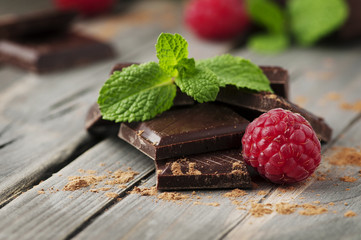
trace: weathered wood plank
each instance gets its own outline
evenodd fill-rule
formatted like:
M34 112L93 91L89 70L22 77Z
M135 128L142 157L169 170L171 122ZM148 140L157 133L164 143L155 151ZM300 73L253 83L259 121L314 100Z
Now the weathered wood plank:
M129 187L133 185L150 173L154 171L154 165L153 161L138 151L119 139L114 138L105 140L86 152L77 159L55 174L51 178L36 186L8 204L0 210L0 239L64 239L94 215L103 210L112 203L113 199L108 198L103 190L97 193L88 191L90 187L74 191L60 191L67 184L67 176L80 176L85 175L78 172L78 169L96 170L96 176L107 175L107 171L115 171L119 169L125 171L130 167L135 171L141 173L126 185ZM103 181L94 188L107 187L112 187L108 192L114 192L121 195L129 188L118 188L118 185L104 185ZM37 193L42 189L46 190L44 194ZM49 192L55 191L61 189L53 194Z
M168 14L165 10L177 3L172 2L168 4L155 4L152 8L147 8L150 13L150 18L146 21L134 25L128 29L129 22L120 20L105 19L102 25L98 26L99 30L115 25L117 26L115 33L111 40L121 54L118 58L108 61L59 73L46 75L24 74L15 83L10 85L0 96L0 146L0 165L4 166L0 170L0 206L12 199L22 190L41 180L50 170L65 164L74 157L74 150L79 148L79 146L88 147L92 146L92 141L85 133L83 127L84 117L88 108L97 98L98 91L108 75L111 68L116 62L127 61L148 61L149 55L155 55L154 44L160 32L168 30L161 25L163 14ZM144 2L137 3L128 15L124 13L123 18L133 19L137 17L137 8L144 8ZM174 17L179 13L175 12ZM150 6L148 2L146 6Z

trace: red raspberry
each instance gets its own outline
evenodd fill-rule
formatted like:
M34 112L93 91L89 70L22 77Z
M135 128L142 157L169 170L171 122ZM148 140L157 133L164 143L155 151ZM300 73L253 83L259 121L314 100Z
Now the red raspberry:
M185 21L195 33L201 37L208 39L220 40L232 38L246 30L250 22L250 18L247 14L245 4L243 0L193 0L186 6L185 13Z
M81 14L89 16L99 14L107 11L113 6L114 2L114 0L54 0L54 2L57 8L63 10L75 10L81 13Z
M317 137L310 124L300 115L284 109L277 108L263 114L248 125L245 133L242 139L243 151L243 156L246 162L257 170L260 175L275 183L292 183L302 181L311 175L319 165L321 160L321 147L320 142Z

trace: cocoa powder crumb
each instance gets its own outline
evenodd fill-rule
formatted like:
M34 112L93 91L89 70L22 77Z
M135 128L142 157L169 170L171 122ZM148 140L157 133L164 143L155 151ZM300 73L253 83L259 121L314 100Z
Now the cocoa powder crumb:
M282 203L278 203L275 205L275 209L277 213L285 215L294 213L296 210L296 208L300 205L287 203L283 202L280 202Z
M187 173L189 175L200 175L202 174L201 171L200 171L195 168L196 164L196 163L193 162L188 164L189 169Z
M346 182L353 182L357 181L357 179L353 177L347 176L343 176L345 177L341 177L340 180Z
M270 204L255 203L251 205L251 209L248 211L250 212L252 216L257 217L261 217L267 214L270 214L274 211L269 207L273 206Z
M227 193L223 194L224 197L233 198L239 197L247 195L247 194L248 193L243 190L237 189L235 189Z
M350 210L348 211L344 214L344 217L354 217L358 215L354 212Z
M192 204L196 205L200 205L211 206L217 207L221 205L217 202L213 202L207 203L197 201Z
M257 195L262 195L260 196L265 195L268 194L266 193L268 192L262 190L258 192Z
M38 194L45 194L45 193L44 189L42 189L38 191Z
M304 204L300 206L305 210L303 210L299 211L299 214L302 215L307 215L305 216L314 215L318 215L329 212L328 211L328 209L324 207L320 207L310 204Z
M160 199L168 201L175 201L188 199L189 197L188 195L182 194L175 192L164 192L158 195L158 199Z
M146 187L144 188L134 187L132 191L131 191L127 193L134 194L139 194L143 196L154 196L157 194L157 190L156 187L146 188Z
M104 196L107 196L109 198L117 198L119 195L117 193L113 192L108 192L104 194L106 195Z
M177 162L173 162L171 166L171 170L173 175L177 176L181 175L185 175L184 174L181 169L181 165Z
M361 151L356 149L357 148L343 147L338 147L336 152L331 156L328 159L330 164L339 166L352 165L361 166Z

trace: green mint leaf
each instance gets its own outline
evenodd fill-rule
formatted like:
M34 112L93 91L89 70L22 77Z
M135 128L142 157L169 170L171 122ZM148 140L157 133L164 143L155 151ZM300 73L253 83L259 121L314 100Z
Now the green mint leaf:
M235 57L228 54L223 55L208 59L197 61L196 67L207 68L215 74L220 82L220 86L230 85L234 85L240 88L246 88L250 90L259 91L263 91L272 92L269 81L262 71L259 67L248 60L239 57Z
M195 62L194 58L183 58L183 59L179 61L175 68L178 70L179 75L183 76L187 75L191 75L195 73Z
M188 57L188 43L181 35L177 34L162 33L158 38L156 45L157 57L159 60L159 66L167 73L171 76L176 76L177 74L175 67L181 59Z
M253 21L258 24L265 27L270 33L281 33L285 32L285 15L281 8L275 3L269 0L247 0L247 9Z
M103 119L119 122L144 121L154 117L158 114L167 110L172 106L174 98L176 94L176 87L174 84L172 79L161 69L157 63L151 62L139 65L133 65L124 69L120 72L118 71L114 72L110 78L105 83L101 89L98 101Z
M321 38L335 30L344 23L348 15L348 9L344 0L289 0L287 8L291 19L290 27L297 41L302 45L308 46L313 44Z
M280 34L265 34L263 35L255 35L250 38L247 44L249 48L253 50L254 51L261 53L270 53L268 54L278 53L283 51L288 48L289 44L289 40L288 36Z
M187 72L179 74L179 76L175 78L175 82L180 89L188 95L192 97L197 101L201 103L215 100L219 91L219 81L216 75L212 72L206 68L195 67L191 73L187 73Z

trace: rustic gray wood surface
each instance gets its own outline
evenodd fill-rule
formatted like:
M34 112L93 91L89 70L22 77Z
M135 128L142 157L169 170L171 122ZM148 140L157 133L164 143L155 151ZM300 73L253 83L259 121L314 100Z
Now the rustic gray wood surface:
M123 13L92 20L84 20L77 23L75 28L111 42L120 54L115 59L59 73L38 75L0 64L0 239L222 239L361 239L361 207L359 203L361 195L361 186L358 181L352 183L338 181L344 175L358 177L358 167L339 168L329 165L325 159L333 153L332 146L360 147L361 136L361 113L357 111L340 109L341 102L353 103L361 100L361 45L354 45L342 48L328 47L315 47L311 49L293 48L279 55L259 55L243 49L232 49L232 43L215 43L199 40L187 31L182 24L182 1L136 1ZM179 32L188 40L191 57L204 58L227 52L250 59L259 65L279 65L289 70L291 77L291 99L317 115L324 117L334 130L332 142L323 146L323 162L318 171L328 173L327 181L317 181L315 177L303 184L296 185L294 189L284 192L282 187L256 180L259 188L247 191L248 195L235 199L245 201L250 199L264 203L274 203L292 200L298 204L318 201L322 204L335 203L326 214L311 216L270 214L260 218L252 217L247 210L239 210L229 198L222 195L230 190L206 191L182 192L190 197L188 201L174 202L158 200L156 196L143 196L127 193L133 186L150 187L155 186L154 165L150 159L120 140L113 138L103 140L92 138L83 128L85 114L90 105L95 102L100 87L106 79L112 66L118 62L140 62L156 60L154 44L160 32ZM74 191L62 191L68 177L82 175L78 169L93 170L99 175L119 169L125 170L129 167L140 173L122 189L112 185L108 191L91 192L89 187ZM2 2L1 13L14 9L15 2ZM330 92L336 92L342 96L342 100L332 100L327 97ZM359 215L347 219L342 215L349 209ZM106 197L105 192L113 192L119 195L119 199ZM49 7L49 3L42 1L32 8ZM219 206L210 206L205 203L219 203ZM107 187L103 182L96 187Z

